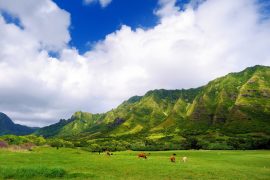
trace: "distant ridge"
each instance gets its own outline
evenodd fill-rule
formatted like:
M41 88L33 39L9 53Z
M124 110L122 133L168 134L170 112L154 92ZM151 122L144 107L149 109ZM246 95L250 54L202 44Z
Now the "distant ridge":
M30 134L37 130L37 128L33 128L17 124L16 124L5 114L1 112L0 113L0 135L5 135L9 134L18 135L25 135Z

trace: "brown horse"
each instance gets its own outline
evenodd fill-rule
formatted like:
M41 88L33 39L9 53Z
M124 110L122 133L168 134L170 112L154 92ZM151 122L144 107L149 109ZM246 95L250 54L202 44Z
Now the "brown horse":
M147 155L144 153L139 153L138 156L138 158L142 158L147 159Z
M170 161L173 162L175 162L176 159L174 155L170 157Z

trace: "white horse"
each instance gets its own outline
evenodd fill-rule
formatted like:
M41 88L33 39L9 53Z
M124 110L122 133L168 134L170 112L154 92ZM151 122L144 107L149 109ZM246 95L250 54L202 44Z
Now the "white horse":
M183 157L182 160L184 163L187 161L187 157Z

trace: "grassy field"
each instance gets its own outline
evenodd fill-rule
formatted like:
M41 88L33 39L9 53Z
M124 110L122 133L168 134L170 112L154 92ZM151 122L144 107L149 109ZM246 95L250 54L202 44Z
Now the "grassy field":
M31 151L14 152L0 149L0 179L49 179L53 178L58 179L136 179L156 179L154 180L163 179L169 180L172 179L230 179L234 180L239 179L270 179L270 151L197 151L193 150L187 151L174 151L152 152L147 160L137 158L138 152L127 151L125 152L115 152L110 158L104 154L92 153L76 149L68 149L62 148L58 150L54 148L44 147L39 147ZM176 163L170 163L169 158L172 153L176 153ZM188 162L184 163L179 160L183 156L188 156Z

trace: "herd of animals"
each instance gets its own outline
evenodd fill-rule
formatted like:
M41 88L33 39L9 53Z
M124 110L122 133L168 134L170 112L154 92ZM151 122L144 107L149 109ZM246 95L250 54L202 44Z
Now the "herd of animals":
M151 153L145 154L147 153L139 153L138 156L138 158L142 158L147 159L147 156L151 155L149 154ZM176 154L175 153L171 155L169 159L170 159L170 161L174 163L175 161L176 163ZM182 161L185 162L187 161L187 157L182 157Z
M138 158L148 159L146 158L151 154L149 153L147 154L143 152L142 152L138 154ZM174 153L170 156L169 160L174 163L176 162L176 154ZM187 162L187 157L182 157L182 160L184 163ZM114 154L108 151L106 151L106 155L110 156Z

